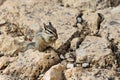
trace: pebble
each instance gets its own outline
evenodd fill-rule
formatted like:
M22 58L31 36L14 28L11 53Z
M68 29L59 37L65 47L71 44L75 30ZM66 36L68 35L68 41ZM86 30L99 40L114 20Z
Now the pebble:
M1 19L0 21L0 25L2 25L6 23L6 20Z
M82 63L82 67L85 68L89 67L91 65L88 63Z
M67 58L67 61L72 62L74 62L74 59L72 58Z
M65 58L61 53L60 57L61 59L65 59Z
M67 68L73 68L74 66L74 64L72 63L68 63L67 66Z

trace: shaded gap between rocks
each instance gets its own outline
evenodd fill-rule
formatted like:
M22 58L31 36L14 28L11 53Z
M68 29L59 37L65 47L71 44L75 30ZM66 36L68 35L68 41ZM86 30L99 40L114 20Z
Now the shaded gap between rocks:
M81 31L78 30L72 34L70 38L62 45L56 50L58 54L59 57L62 53L63 55L68 51L69 51L71 43L71 42L74 38L79 37L79 42L77 42L77 48L78 46L79 45L83 42L85 38L90 32L90 30L87 25L87 22L84 21L82 24L83 27Z
M116 43L115 44L114 39L109 40L111 39L109 39L110 33L108 33L107 39L110 43L108 47L109 48L112 50L113 56L115 56L116 60L117 60L117 64L118 66L116 67L120 67L120 51L119 51L117 46L119 43L118 42Z
M104 16L100 13L98 13L99 19L98 17L97 24L97 31L95 35L98 36L99 36L99 32L101 27L101 24L104 20Z

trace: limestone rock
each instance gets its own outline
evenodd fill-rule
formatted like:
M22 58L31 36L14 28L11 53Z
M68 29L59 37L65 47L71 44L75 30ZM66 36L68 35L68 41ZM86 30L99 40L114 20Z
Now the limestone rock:
M8 75L0 75L0 80L15 80L15 78Z
M5 66L6 66L8 59L7 57L1 57L0 60L0 69L4 67Z
M9 63L10 63L16 60L16 58L14 57L10 57L2 56L4 57L0 57L0 69L4 68L3 69L5 68L3 67L7 67Z
M14 38L10 36L1 35L0 38L0 51L3 53L5 54L3 55L12 56L14 51L18 48L19 45L15 43L17 42L15 41L20 41L21 40L20 36L19 38L15 37L17 38Z
M114 60L114 56L112 56L112 52L111 49L108 48L109 43L106 39L98 37L92 36L87 36L85 40L84 40L80 46L81 47L77 49L76 52L76 62L78 63L82 63L86 62L92 64L90 63L95 64L96 64L100 66L103 66L104 63L104 68L107 64L107 63L113 65L113 62L115 65ZM105 60L106 62L105 57L107 60L107 56L108 58L108 62L105 63ZM101 61L102 59L103 61ZM100 63L102 62L102 64Z
M0 0L0 5L1 5L7 0Z
M102 21L100 32L101 36L110 39L108 40L114 39L114 43L115 43L119 42L120 44L120 17L119 19L120 15L120 9L119 11L120 6L119 6L115 8L111 10L110 10L105 14L103 15L105 15L105 19L103 23ZM120 51L120 48L119 49Z
M109 70L99 69L94 68L89 71L89 70L76 67L76 68L67 69L64 73L65 73L65 79L68 80L109 80L110 79L119 80L119 75L118 77Z
M70 69L68 68L73 68L74 67L74 63L67 63L67 68Z
M32 50L31 48L30 50L28 50L24 53L20 53L17 60L10 64L3 72L4 74L11 75L15 75L13 76L18 77L22 79L34 79L38 76L45 71L59 60L59 59L56 53L46 53Z
M64 5L64 6L68 7L72 7L76 8L76 7L81 9L82 10L90 9L91 7L94 8L95 6L95 0L90 1L92 0L63 0L61 1Z
M65 59L69 62L74 62L75 60L75 53L69 52L65 54Z
M119 5L120 3L120 1L119 0L113 1L115 0L57 0L62 3L63 3L64 6L68 7L79 8L81 10L91 10L89 9L93 10L102 9L110 7L115 7Z
M57 64L57 65L52 66L45 74L41 80L63 80L64 79L63 74L64 69L65 71L65 66L61 64Z
M106 38L107 39L108 39L111 44L110 48L111 48L113 53L115 54L118 66L119 64L120 66L120 58L118 57L120 54L120 17L119 19L120 15L120 9L119 11L120 6L117 6L117 7L110 10L107 10L105 14L104 12L105 18L106 19L102 22L101 26L100 33L101 36Z
M0 80L39 80L43 79L48 80L48 79L55 80L68 80L120 80L120 66L116 66L116 62L120 64L120 34L119 36L120 28L120 14L120 0L18 0L0 0ZM21 44L18 45L17 42L21 42L32 41L35 34L43 27L43 23L47 23L51 22L56 29L58 34L58 39L55 43L50 45L56 52L52 51L48 49L43 52L40 52L36 50L28 50L24 53L20 52L14 57L13 53ZM80 23L82 19L86 21L87 25L85 29L86 30L90 29L92 33L85 37L85 36L81 34L87 34L83 32L84 25L77 24L78 28L72 25L76 24L76 18L82 11L83 16L78 19ZM114 55L112 49L110 45L111 44L110 40L114 38L113 42L116 49ZM100 18L98 12L99 13L103 14L105 20L101 23L99 22ZM81 37L83 41L78 42ZM99 36L95 35L98 32ZM76 35L79 38L75 38ZM60 55L58 58L57 54ZM83 31L82 33L79 32ZM61 58L61 60L58 59ZM98 30L99 28L99 33ZM70 37L75 37L73 38Z
M65 59L65 58L61 53L60 57L61 59Z
M75 50L78 46L77 47L78 44L77 43L79 42L79 38L75 38L71 41L71 46L69 47L73 50Z
M82 67L85 68L89 67L91 65L88 63L82 63Z
M84 12L84 15L82 16L83 20L85 20L87 22L88 26L91 31L91 35L96 34L97 34L97 33L99 30L101 25L100 25L104 19L103 15L101 13L93 12L87 11L89 12ZM92 16L92 17L91 18L91 16Z
M68 62L66 61L68 60L63 60L62 62L61 60L61 64L65 65L66 67Z

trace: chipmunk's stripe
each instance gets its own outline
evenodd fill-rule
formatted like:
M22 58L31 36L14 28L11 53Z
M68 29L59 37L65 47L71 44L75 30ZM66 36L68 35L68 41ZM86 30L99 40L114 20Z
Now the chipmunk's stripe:
M56 36L56 33L48 29L49 32Z

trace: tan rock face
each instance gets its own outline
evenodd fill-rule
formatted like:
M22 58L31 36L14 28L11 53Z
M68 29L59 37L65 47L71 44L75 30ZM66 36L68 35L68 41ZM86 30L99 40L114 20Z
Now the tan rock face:
M64 69L65 71L65 66L61 64L57 64L57 65L52 66L45 74L41 80L63 80L64 79L63 74Z
M79 42L79 38L74 38L71 42L70 48L73 50L76 50L77 46L77 42Z
M9 65L9 63L10 63L16 60L16 58L14 57L10 57L2 56L4 57L0 57L0 70L4 69L5 67Z
M18 0L0 0L0 80L120 80L120 43L120 18L119 20L120 14L120 0ZM12 53L17 49L21 47L24 42L29 42L34 41L33 38L36 33L43 27L43 23L48 24L46 23L51 22L56 29L58 34L58 38L56 42L50 45L52 48L48 47L45 51L41 52L36 50L30 49L24 52L19 52L18 55ZM83 16L77 18L77 16L83 12ZM100 14L104 15L103 16L104 18L103 22Z
M85 20L87 22L88 26L89 27L91 31L91 35L97 34L98 31L99 33L99 29L101 25L100 25L104 19L103 15L101 13L93 12L88 11L87 13L86 11L82 17L84 21Z
M119 11L120 6L117 7L109 11L108 14L105 15L105 19L103 23L102 22L101 27L100 34L104 37L108 37L109 40L114 39L115 42L119 42L120 40L120 18L119 20L120 14L120 9Z
M62 0L61 2L65 5L63 6L69 7L78 8L82 10L84 10L92 8L96 5L93 4L95 4L95 0L90 1L92 0Z
M15 80L15 78L7 75L0 75L0 80Z
M114 7L119 5L120 3L120 1L119 0L113 1L115 0L58 0L58 1L63 3L64 5L68 7L69 6L75 8L77 7L78 9L83 10L92 10L101 9L109 7Z
M15 38L13 38L10 36L6 36L2 35L1 37L0 35L0 50L3 54L4 52L4 55L9 55L10 57L17 48L18 46L19 45L15 44Z
M117 76L112 73L110 72L112 71L101 69L95 69L95 68L88 70L90 69L84 69L84 70L81 68L71 68L73 69L69 69L65 71L65 79L68 80L101 80L112 79L119 80L119 77L114 77Z
M108 49L109 42L105 39L103 38L91 36L87 36L85 40L84 40L80 46L81 47L77 49L76 52L76 62L78 63L82 63L86 62L96 64L98 64L101 66L102 66L103 63L104 64L108 65L106 64L108 63L109 65L109 60L105 63L104 60L105 57L109 56L113 57L113 58L115 57L111 56L112 54L112 53L111 49ZM102 60L103 58L103 61L102 64L101 64L100 65L99 62L100 60L100 63L101 63L101 58ZM111 58L109 58L112 60L115 60Z
M37 51L29 50L24 53L20 53L20 54L17 60L9 65L3 72L5 74L13 75L22 79L26 79L24 78L30 79L34 79L41 73L50 67L52 66L50 65L56 64L54 63L58 61L58 57L56 53L45 53Z

